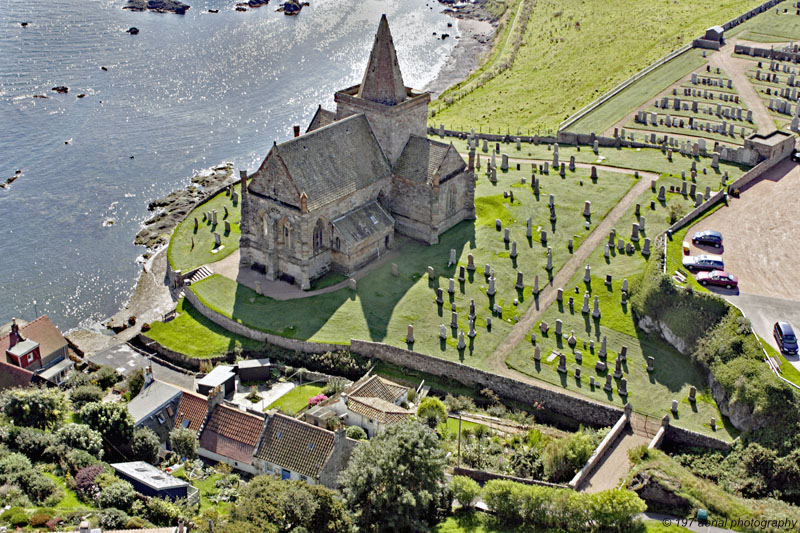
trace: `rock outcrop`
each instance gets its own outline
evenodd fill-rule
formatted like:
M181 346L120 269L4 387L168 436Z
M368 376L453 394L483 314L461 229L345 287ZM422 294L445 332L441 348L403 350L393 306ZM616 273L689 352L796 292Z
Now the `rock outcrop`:
M143 11L147 10L162 13L169 13L184 14L191 7L177 0L128 0L127 5L123 9L135 11Z

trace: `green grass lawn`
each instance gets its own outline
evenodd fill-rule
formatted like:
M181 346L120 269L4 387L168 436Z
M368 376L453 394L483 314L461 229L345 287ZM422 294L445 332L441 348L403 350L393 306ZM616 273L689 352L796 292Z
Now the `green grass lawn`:
M698 49L691 49L649 73L626 88L574 124L568 127L567 131L584 132L594 132L600 134L622 119L625 115L640 107L646 102L683 77L706 63L707 60L702 57L702 51Z
M688 359L655 335L649 335L638 329L631 314L630 306L621 306L621 284L626 277L630 283L641 273L646 260L640 252L641 240L634 254L619 253L611 249L608 261L604 256L605 241L591 255L588 263L592 273L592 282L588 286L583 280L583 270L577 273L565 288L563 304L553 304L544 314L543 319L551 328L545 338L537 325L533 329L543 358L538 364L533 360L534 347L529 336L508 356L507 363L519 371L600 401L620 406L629 401L637 412L659 418L668 413L673 399L680 400L679 415L673 424L730 440L732 428L720 427L713 433L710 426L710 418L723 419L707 388L705 376ZM639 199L642 214L646 219L646 235L653 238L668 228L669 207L674 204L681 205L687 213L693 204L690 198L668 193L666 203L656 202L653 211L649 206L651 200L656 200L656 194L648 190ZM623 364L623 377L627 378L629 395L625 398L617 393L619 380L612 378L613 390L610 394L602 388L607 372L594 371L602 335L607 336L609 354L606 361L612 374L618 352L623 345L627 346L627 364ZM580 312L584 292L588 289L592 297L598 294L602 316L598 321ZM616 227L618 236L628 241L635 218L634 206L620 220ZM573 329L579 342L572 350L564 339L554 338L555 319L563 320L563 333L568 336ZM557 373L558 359L545 361L554 349L567 356L568 375ZM699 400L692 406L687 399L690 385L697 386ZM655 371L649 374L645 368L648 355L655 358ZM660 178L658 185L680 184L680 178ZM593 388L589 385L590 375L602 384ZM580 381L574 378L574 370L580 366L582 374ZM569 312L568 297L574 297L574 312ZM612 275L612 286L604 284L606 274ZM581 351L582 363L577 365L575 351ZM594 350L588 349L589 340L595 342ZM573 291L577 285L579 294Z
M776 350L767 342L759 337L760 342L770 357L775 358L780 364L780 372L782 377L795 384L800 386L800 373L790 362L786 360L784 356Z
M537 199L529 185L521 185L521 177L530 175L528 168L498 174L498 185L492 185L484 176L478 179L476 197L477 222L462 222L441 236L439 245L430 246L408 241L394 260L399 266L400 276L396 278L391 275L391 261L379 267L359 281L356 294L348 288L299 300L277 301L261 295L224 277L212 276L190 287L206 305L253 328L297 339L345 344L353 338L373 340L404 347L408 323L416 326L414 350L479 366L503 339L512 326L514 316L522 316L532 302L531 287L538 273L541 286L547 281L546 246L540 242L537 227L545 230L553 250L554 273L566 262L571 253L567 248L567 239L573 238L575 248L635 182L633 176L601 171L595 184L589 178L590 169L580 169L564 178L552 173L541 178L542 190ZM457 350L457 329L447 328L448 336L445 342L439 340L439 324L450 324L450 303L456 303L459 327L468 332L467 316L470 300L475 300L477 337L468 340L466 350ZM477 271L468 274L464 283L456 282L454 295L447 294L448 278L457 276L457 266L447 266L450 249L456 249L459 265L467 266L467 254L474 254ZM511 243L504 243L503 232L495 229L495 219L501 219L504 228L511 228L510 240L517 242L518 258L510 258ZM497 295L487 296L488 281L483 274L483 266L488 263L495 271ZM591 230L584 230L583 201L592 200ZM557 222L549 222L548 196L555 194ZM526 289L522 294L514 288L518 271L523 272ZM436 286L444 289L445 305L435 304ZM525 238L526 219L531 216L534 235L531 239ZM492 316L491 307L494 303L503 307L503 316ZM435 267L436 275L432 281L427 274L427 265ZM168 324L156 333L162 338L172 327ZM503 196L504 190L514 192L514 202ZM487 328L486 318L492 318L492 329Z
M446 422L439 424L438 429L439 432L445 439L448 434L458 435L459 420L456 418L448 418ZM465 430L469 430L473 431L480 426L484 426L483 424L462 420L461 423L461 431L463 435Z
M575 0L549 0L536 2L524 38L512 67L446 108L438 110L430 123L468 131L470 127L494 130L555 131L560 122L633 74L661 57L700 36L708 26L724 22L759 4L757 0L734 0L722 3L711 0L677 0L666 5L655 0L638 1L612 0L600 4ZM448 95L447 90L439 99L443 101ZM497 43L506 43L501 37Z
M232 333L219 326L207 319L194 308L190 302L182 299L177 304L178 317L167 323L157 322L151 323L151 328L145 335L171 350L190 355L197 358L207 358L225 354L231 352L238 345L245 349L255 349L262 344L252 340Z
M216 473L204 479L199 479L189 480L183 468L174 473L175 477L190 482L193 486L199 490L200 496L200 505L199 514L203 514L206 510L214 509L222 515L226 515L230 510L231 502L222 502L216 503L210 499L220 491L215 485L217 481L223 477L223 474Z
M78 498L76 493L67 487L63 478L49 473L45 473L45 476L49 478L59 485L64 491L64 496L61 501L56 504L55 509L72 511L78 509L91 509L95 507L83 502Z
M774 8L741 24L726 33L725 38L729 39L735 36L740 39L763 43L786 42L800 40L800 25L794 8L789 4L780 4L781 13L777 14ZM783 8L789 8L789 14L782 14Z
M575 156L576 162L592 164L658 173L671 173L679 176L682 169L689 177L691 164L693 160L697 163L698 177L698 185L713 185L718 182L722 174L727 171L731 181L738 178L750 168L721 161L718 171L711 168L711 158L683 156L678 152L673 153L673 162L669 161L666 154L657 149L605 148L601 147L597 155L588 147L579 147L568 145L559 145L559 158L568 163L571 156ZM501 143L501 153L507 153L511 159L537 159L551 161L553 157L551 145L521 144L521 148L518 152L514 143L505 144ZM468 153L466 140L449 137L442 139L432 134L431 139L452 143L462 153ZM481 151L480 146L477 152L481 157L482 165L485 164L487 154ZM528 165L522 164L522 170L529 169ZM703 175L703 169L708 173ZM492 142L490 148L494 146Z
M325 384L308 384L297 386L266 408L269 409L278 409L285 414L292 416L308 405L308 400L317 394L321 394L325 387Z
M217 195L209 201L199 206L188 215L176 228L171 238L168 250L168 258L173 268L185 272L206 264L218 261L229 255L239 248L241 195L235 206L232 201L232 197L223 192ZM217 209L217 225L212 225L210 219L203 221L203 214ZM216 253L212 253L215 243L213 232L219 233L223 248ZM230 222L230 231L225 233L225 221ZM239 195L241 186L236 184L233 189ZM194 230L194 221L196 217L198 222L198 230ZM228 216L224 218L224 210L227 206Z

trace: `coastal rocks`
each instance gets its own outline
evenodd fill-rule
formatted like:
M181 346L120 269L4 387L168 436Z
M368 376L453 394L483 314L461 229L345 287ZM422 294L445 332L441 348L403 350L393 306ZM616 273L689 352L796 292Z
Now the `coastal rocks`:
M455 0L438 0L440 4L448 6L443 12L448 15L460 19L469 19L489 22L495 24L499 18L490 12L487 6L488 0L476 0L469 2L460 3Z
M148 211L159 211L155 216L145 221L144 226L136 236L135 244L154 249L166 244L172 231L177 225L194 207L198 201L215 192L222 186L233 181L233 164L218 165L210 170L200 173L192 178L193 183L200 185L202 189L194 185L187 188L175 191L163 198L152 201L148 205Z
M66 94L69 92L69 88L65 86L57 86L50 89L53 91L60 94Z
M148 10L160 13L169 13L169 12L183 15L191 6L176 0L128 0L127 5L123 9L135 11L143 11Z
M275 11L282 12L288 16L295 16L300 13L302 8L311 5L307 2L302 2L302 3L298 0L287 0L285 3L281 4L280 8Z
M132 35L136 35L138 34L140 30L139 29L135 27L132 27L125 31L128 33Z
M249 0L246 2L241 2L236 4L236 6L248 8L256 8L264 6L268 4L270 0Z
M17 171L16 169L15 175L7 179L4 183L0 184L0 188L6 189L7 188L16 180L22 175L22 171L18 169Z

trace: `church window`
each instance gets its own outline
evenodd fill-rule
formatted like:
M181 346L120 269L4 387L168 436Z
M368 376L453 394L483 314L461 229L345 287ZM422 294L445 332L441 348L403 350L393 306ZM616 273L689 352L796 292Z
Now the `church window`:
M447 211L448 213L452 213L455 209L456 199L456 195L455 190L456 189L453 188L449 189L449 192L447 204Z
M336 250L339 250L341 246L340 239L341 238L337 237L335 239L335 246Z
M313 233L313 250L315 254L320 252L323 247L323 225L321 220L318 220L314 228Z

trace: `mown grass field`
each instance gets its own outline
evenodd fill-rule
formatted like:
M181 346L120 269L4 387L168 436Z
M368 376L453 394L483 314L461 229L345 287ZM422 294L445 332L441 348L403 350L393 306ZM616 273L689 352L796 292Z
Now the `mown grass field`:
M546 246L540 242L539 226L546 231L553 250L553 275L571 255L565 243L572 237L576 249L591 230L632 186L635 180L632 175L600 171L596 184L589 179L590 169L577 169L563 178L553 173L541 178L542 190L537 199L529 184L521 185L521 179L530 175L529 167L518 171L514 165L508 172L498 172L498 183L493 186L485 176L479 177L476 189L477 222L463 222L442 235L439 243L433 247L409 241L386 263L359 280L357 292L346 289L298 300L276 301L224 277L214 275L190 287L206 305L253 328L297 339L344 344L354 338L374 340L404 347L408 324L415 325L414 350L479 366L509 332L515 316L522 316L533 301L530 290L538 273L540 286L547 282ZM148 335L171 349L206 357L220 350L230 349L231 341L217 335L215 331L187 338L202 320L184 304L185 313L170 323L154 325ZM467 349L457 350L457 328L450 328L452 303L458 310L458 327L468 332L469 300L475 300L477 336L473 339L466 337ZM454 294L448 294L448 279L458 277L458 265L466 266L469 253L474 255L477 271L468 274L463 284L456 280ZM500 219L504 228L510 228L510 241L517 241L517 259L510 257L511 243L504 243L503 232L495 229L495 219ZM497 294L487 296L488 283L482 268L488 263L495 270ZM585 218L581 215L584 199L593 202L589 231L584 228ZM557 222L549 221L548 196L555 194ZM525 289L519 292L515 287L517 271L523 272ZM444 290L444 304L439 305L435 302L437 286ZM526 238L526 219L532 217L533 238ZM455 248L458 264L448 266L449 252ZM439 324L446 324L447 339L442 342L439 337ZM398 263L400 275L395 278L391 273L391 262ZM494 303L503 307L502 316L494 315L491 310ZM435 267L435 276L430 280L427 274L427 265ZM514 200L504 198L503 191L514 193ZM487 317L492 319L492 329L487 328Z
M309 399L317 394L321 394L325 387L325 384L307 384L295 387L289 392L267 407L267 409L278 409L283 413L292 416L299 412L303 408L307 407Z
M630 1L584 2L579 0L537 1L533 8L521 46L511 67L461 99L446 107L435 105L436 113L430 120L431 124L445 123L449 128L467 130L472 127L496 131L555 131L559 123L627 78L661 57L700 36L708 26L724 22L761 3L753 0L730 0L723 2L711 0L675 0L667 4L654 0ZM439 98L444 103L450 94L446 91ZM506 41L499 37L496 41L504 46Z
M800 40L800 18L795 14L795 10L790 3L784 3L779 5L781 13L777 15L775 7L768 11L747 21L726 33L726 39L735 38L761 43L789 42ZM782 13L783 9L790 9L788 14Z

